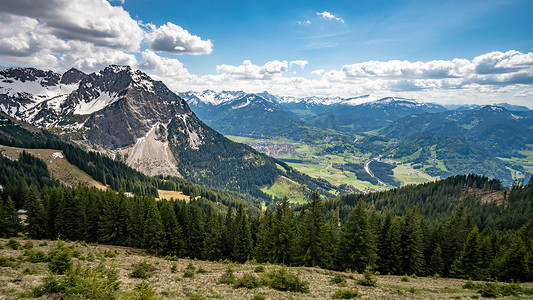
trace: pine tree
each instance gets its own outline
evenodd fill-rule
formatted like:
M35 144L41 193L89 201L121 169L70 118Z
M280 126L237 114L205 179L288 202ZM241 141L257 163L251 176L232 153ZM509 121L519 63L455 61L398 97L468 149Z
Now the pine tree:
M161 220L161 216L154 198L150 197L151 198L147 198L147 210L146 217L144 221L143 247L147 249L150 253L158 253L162 248L165 244L165 233L163 230L163 225Z
M404 221L402 233L402 271L407 274L422 274L424 270L424 255L423 257L424 245L422 231L420 223L420 218L417 207L414 207L407 212L404 218Z
M165 254L181 257L184 252L184 248L183 233L181 228L178 223L174 210L173 205L168 201L164 201L161 206L161 220L163 228L164 237L163 240L162 250Z
M302 222L300 228L299 246L300 252L300 260L303 265L308 266L317 266L325 268L330 267L332 263L332 258L331 254L332 248L329 242L327 227L323 211L323 205L317 192L314 192L308 208L302 216Z
M204 216L203 212L196 201L186 206L185 223L186 225L184 233L186 243L187 255L191 258L201 258L203 253L204 233Z
M451 267L450 275L456 277L462 278L466 278L479 279L483 277L480 268L482 264L482 258L481 245L480 241L478 228L474 227L468 236L464 245L463 249Z
M472 230L473 226L471 218L466 212L465 206L462 202L458 207L455 213L451 214L449 219L445 226L443 240L441 245L443 252L444 267L443 276L449 276L450 267L454 262L463 248L464 243L470 231Z
M222 220L218 214L216 214L211 205L208 210L208 217L206 227L206 235L204 241L203 254L203 258L209 260L213 261L217 261L223 257L223 245L224 241L222 239Z
M35 239L43 239L48 237L46 226L46 215L45 211L44 206L41 200L37 198L35 188L32 184L28 190L27 196L25 200L27 209L26 227L26 231L29 237Z
M224 256L224 257L228 258L232 258L235 235L234 225L233 210L230 203L228 207L225 218L224 228L223 235L222 234L224 242L225 241L223 250Z
M442 250L439 244L437 246L434 250L430 260L427 272L428 275L431 275L442 274L444 269L444 264L442 256Z
M257 236L257 243L255 249L254 255L258 263L270 262L274 262L274 256L273 252L274 248L273 225L273 214L270 209L266 209L260 221L259 230Z
M392 217L390 212L388 210L384 220L379 233L378 248L377 263L379 272L382 274L394 273L395 257L397 249L394 248L394 244L393 235L391 234L392 226Z
M8 195L7 197L3 202L0 196L0 234L3 238L7 238L17 236L20 231L22 230L22 226L14 203Z
M119 245L125 244L127 240L127 233L128 219L124 195L120 193L116 195L110 190L106 192L104 197L102 213L99 224L99 232L98 230L99 241L105 243ZM135 223L142 223L142 219L137 219Z
M356 207L351 211L345 224L342 228L339 241L338 252L339 261L344 269L348 269L355 270L362 273L368 265L375 265L376 259L376 246L372 231L369 226L367 213L362 200L359 200Z
M58 230L58 237L65 239L76 240L80 239L81 227L80 221L81 219L80 208L78 198L76 198L71 190L63 189L63 196L59 203L59 208L56 223L56 227Z
M293 259L293 254L295 249L294 240L295 231L294 214L289 202L288 197L285 196L281 202L277 205L273 220L272 228L273 246L272 244L273 256L273 261L278 263L287 264L291 264Z
M251 256L252 252L253 242L247 216L243 209L242 204L239 204L236 215L235 220L235 239L233 255L233 259L238 262L243 263Z

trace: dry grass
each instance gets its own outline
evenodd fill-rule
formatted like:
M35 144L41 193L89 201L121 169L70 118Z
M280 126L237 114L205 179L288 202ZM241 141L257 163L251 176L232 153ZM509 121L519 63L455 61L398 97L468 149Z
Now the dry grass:
M130 291L143 280L129 277L134 265L143 261L152 265L153 274L146 280L162 295L170 299L183 299L193 292L200 293L210 299L249 299L255 294L262 294L268 299L330 299L339 287L330 281L338 273L347 279L346 288L355 288L359 290L359 299L465 299L477 294L472 290L462 289L465 280L441 278L410 278L410 282L402 282L399 276L377 276L377 287L365 287L356 283L363 275L344 272L337 272L315 268L297 267L288 269L292 272L297 273L301 279L309 282L310 293L306 294L283 292L264 287L251 290L243 288L236 289L229 285L216 283L229 265L234 271L235 277L239 278L246 273L253 273L258 264L251 263L237 264L181 259L174 261L146 255L143 250L105 245L88 245L79 242L65 243L79 250L85 258L91 253L96 258L93 262L73 258L74 262L95 266L100 263L119 269L120 292ZM16 268L0 267L0 299L19 299L41 283L48 274L46 263L30 263L21 258L24 250L14 250L6 248L7 239L0 239L0 245L4 246L0 251L0 256L21 257ZM207 273L195 273L194 278L184 278L184 272L189 264L195 265L196 269L203 268ZM46 252L55 245L57 241L47 241L47 246L39 246L43 241L33 240L34 248ZM281 267L276 265L264 265L266 272ZM105 257L106 251L116 253L116 257ZM36 274L26 274L22 271L28 267ZM176 272L172 274L171 269L174 263L177 267ZM533 283L524 283L523 287L533 287ZM22 239L18 239L21 244L27 243Z
M178 191L158 190L159 195L159 199L165 199L169 200L172 198L178 200L190 200L190 197L187 195L183 194L183 193Z
M89 175L77 167L68 162L68 161L64 156L63 152L59 150L47 149L27 149L5 146L0 146L0 152L1 152L15 159L24 151L44 161L46 164L51 175L62 183L68 186L77 186L79 182L86 186L96 187L100 189L106 189L106 186L95 180ZM54 156L54 153L60 153L62 157Z

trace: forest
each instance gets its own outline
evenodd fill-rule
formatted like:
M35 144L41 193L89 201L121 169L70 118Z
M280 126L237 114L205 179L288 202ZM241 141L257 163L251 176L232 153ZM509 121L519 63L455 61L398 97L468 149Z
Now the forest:
M434 183L406 187L369 195L354 194L335 199L324 200L315 192L307 204L293 207L286 198L270 206L262 212L256 209L245 209L244 202L228 202L227 206L200 196L189 202L175 200L156 201L153 195L126 196L123 191L103 190L81 186L71 188L60 185L48 177L46 166L24 152L17 161L2 157L0 234L5 238L22 235L35 239L63 239L142 248L155 255L180 258L185 257L216 261L227 259L241 264L249 260L296 266L320 267L325 269L363 271L370 268L382 274L428 276L435 275L478 280L533 281L533 220L531 216L533 193L533 181L524 186L517 184L509 190L503 190L500 182L476 175L458 176ZM505 192L505 203L480 203L478 199L454 197L470 189ZM24 208L26 217L24 224L16 211Z

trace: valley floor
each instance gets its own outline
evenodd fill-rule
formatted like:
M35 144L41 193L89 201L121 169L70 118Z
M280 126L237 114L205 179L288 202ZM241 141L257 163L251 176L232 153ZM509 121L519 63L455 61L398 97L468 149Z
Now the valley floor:
M236 279L247 273L261 277L263 273L258 271L258 266L263 266L265 272L282 268L277 265L260 265L256 263L237 264L221 262L211 262L187 259L171 260L147 255L143 250L105 245L89 245L78 242L64 243L78 253L77 258L73 258L74 264L96 266L101 264L118 269L120 282L119 294L131 291L144 280L128 277L136 263L145 262L151 265L151 275L146 280L161 296L171 299L183 299L193 295L202 299L200 294L207 299L249 299L260 294L267 299L330 299L337 290L353 288L358 290L360 299L461 299L482 297L474 290L464 289L465 280L442 278L416 278L404 276L391 276L377 275L377 287L368 287L357 284L357 280L364 278L361 274L346 272L336 272L317 268L293 267L287 269L309 283L310 292L305 294L279 291L264 286L254 289L234 288L230 285L218 283L221 276L229 267L233 268ZM12 257L13 265L9 267L0 267L0 299L8 299L31 298L31 290L42 284L44 278L49 275L46 262L30 263L24 249L14 250L6 246L8 240L0 238L0 261L5 261ZM35 251L41 250L45 253L54 248L57 241L51 241L16 239L21 245L32 244ZM336 274L346 278L346 287L340 287L331 281ZM195 268L191 278L184 276L187 268L192 269L191 264ZM522 283L522 288L533 288L533 283ZM507 299L525 299L532 296L522 295ZM61 295L46 295L41 298L57 297ZM202 269L206 272L197 272Z

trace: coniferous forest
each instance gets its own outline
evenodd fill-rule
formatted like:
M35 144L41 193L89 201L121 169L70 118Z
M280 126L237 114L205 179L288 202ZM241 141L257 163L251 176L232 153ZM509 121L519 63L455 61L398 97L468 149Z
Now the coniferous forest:
M381 193L366 195L355 194L324 201L317 192L305 205L291 206L287 198L272 204L265 210L246 208L243 201L216 202L201 196L189 202L176 200L158 201L150 194L127 197L123 191L101 190L80 185L73 188L62 186L51 178L44 162L24 152L17 161L1 157L0 232L4 239L22 234L34 239L63 239L142 248L155 255L194 258L215 261L226 259L242 263L250 260L295 266L304 266L363 272L368 266L382 274L428 276L440 276L480 280L495 279L502 281L533 281L533 222L532 215L533 181L524 186L517 184L507 191L498 181L474 175L452 177L442 181L416 186L409 186ZM470 191L490 191L503 194L503 202L482 203L474 194L465 196ZM26 210L26 218L23 224L17 213L18 208Z

